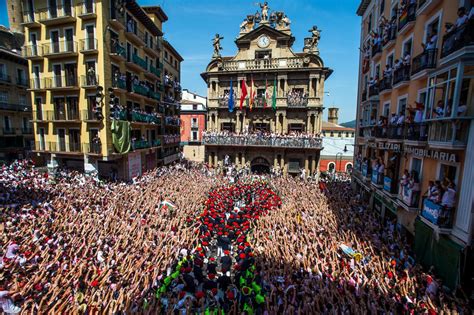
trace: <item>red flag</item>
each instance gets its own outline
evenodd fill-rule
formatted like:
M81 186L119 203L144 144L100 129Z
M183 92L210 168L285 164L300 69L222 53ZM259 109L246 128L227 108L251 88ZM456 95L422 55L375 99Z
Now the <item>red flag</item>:
M244 80L245 79L242 79L241 84L241 89L240 106L240 110L242 110L242 106L243 102L247 96L247 89L246 84Z

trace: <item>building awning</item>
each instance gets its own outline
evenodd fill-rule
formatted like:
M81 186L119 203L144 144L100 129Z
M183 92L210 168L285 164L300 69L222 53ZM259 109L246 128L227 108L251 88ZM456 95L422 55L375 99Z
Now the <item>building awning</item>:
M442 278L445 285L452 289L456 288L456 287L459 282L461 254L464 248L464 247L450 239L447 235L436 235L433 229L419 219L415 220L415 240L414 249L418 262L426 267L435 266L435 273Z

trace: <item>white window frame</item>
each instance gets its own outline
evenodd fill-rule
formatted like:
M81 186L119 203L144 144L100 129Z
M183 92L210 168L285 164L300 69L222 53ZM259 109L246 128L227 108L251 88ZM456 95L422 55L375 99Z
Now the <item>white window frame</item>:
M385 110L387 104L388 106L388 112L386 118L388 119L390 114L391 108L391 101L387 101L383 103L382 111L385 116Z
M327 172L330 172L330 165L333 164L334 166L334 172L337 172L336 165L337 164L333 161L329 161L331 162L328 162L327 167Z
M436 43L436 47L438 48L440 47L439 44L442 39L441 32L441 25L443 13L443 9L440 9L439 11L435 13L432 17L425 22L424 27L423 42L425 43L427 42L428 30L428 26L431 24L438 18L438 35L437 33L438 38L438 42Z
M453 162L441 161L437 163L436 172L436 180L441 180L443 179L438 177L440 176L441 165L453 166L456 167L456 172L454 181L453 181L456 186L457 189L458 185L458 184L460 172L460 163L458 162Z
M97 30L96 23L94 22L89 22L91 23L84 24L84 29L83 27L84 33L84 39L89 39L88 36L87 28L88 26L92 26L94 31L94 39L97 39Z
M400 100L405 99L406 99L406 110L408 107L408 94L403 94L405 95L400 95L397 99L397 110L396 114L398 115L400 112ZM405 116L405 113L404 114Z
M411 46L410 56L413 57L414 41L414 36L412 33L410 36L403 40L401 48L401 58L404 58L405 52L405 44L409 41L411 40L412 43Z
M347 162L345 165L345 172L349 171L348 170L348 166L351 165L352 170L354 167L352 162Z
M385 61L385 65L389 64L388 63L389 57L392 56L392 64L391 66L392 68L395 62L395 51L393 48L387 55Z

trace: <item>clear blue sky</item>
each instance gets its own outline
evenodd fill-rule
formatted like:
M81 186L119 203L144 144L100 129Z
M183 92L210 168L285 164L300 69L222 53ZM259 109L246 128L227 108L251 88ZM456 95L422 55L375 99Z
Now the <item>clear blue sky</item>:
M360 19L355 12L360 1L356 0L268 0L271 10L284 11L291 20L291 28L296 40L293 47L294 51L301 51L303 46L303 38L309 36L308 30L315 24L321 29L320 54L326 65L335 71L326 83L325 90L330 92L330 97L325 96L325 108L334 104L340 108L340 123L355 119L356 98L357 92L358 52L360 34ZM217 32L225 38L222 42L223 50L222 55L235 55L236 47L234 41L239 31L239 26L245 16L257 12L257 1L241 0L137 0L142 5L161 5L170 19L164 25L165 38L170 41L185 59L182 65L182 87L206 96L206 86L200 75L205 69L212 55L212 38ZM0 0L1 7L5 13L0 16L0 24L8 25L6 14L6 0Z

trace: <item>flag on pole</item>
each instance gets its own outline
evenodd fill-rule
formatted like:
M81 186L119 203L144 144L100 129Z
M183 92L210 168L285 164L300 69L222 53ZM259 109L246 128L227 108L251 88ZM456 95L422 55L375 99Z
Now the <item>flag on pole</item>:
M234 100L233 85L233 81L231 77L230 85L230 89L228 103L229 112L232 113L234 109Z
M250 110L252 110L255 96L255 89L253 77L252 75L251 82L250 92L249 99L249 106Z
M241 89L240 106L240 110L242 110L242 105L244 100L246 99L247 95L247 91L246 84L244 80L245 79L242 79L241 84Z
M272 103L272 109L275 110L276 110L276 96L277 92L276 87L276 77L275 77L273 86Z
M264 108L267 108L268 106L267 99L268 101L268 82L266 78L265 87L265 91L263 95L263 102Z

